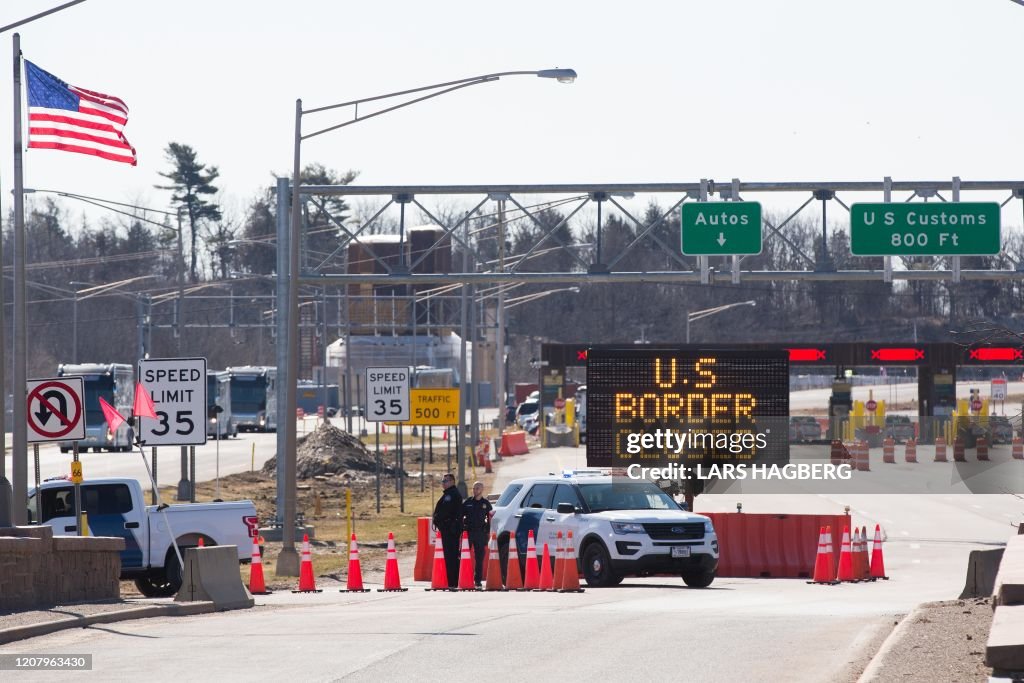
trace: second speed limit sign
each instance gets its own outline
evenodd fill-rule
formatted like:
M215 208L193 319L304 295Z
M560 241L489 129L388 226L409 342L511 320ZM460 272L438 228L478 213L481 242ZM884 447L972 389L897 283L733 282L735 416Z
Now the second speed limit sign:
M202 445L206 443L207 387L207 362L205 358L175 358L171 359L148 359L139 361L139 379L153 400L157 418L145 417L141 419L138 429L140 443L149 446L174 445Z
M410 370L406 367L368 367L366 371L366 420L370 422L403 422L410 420Z

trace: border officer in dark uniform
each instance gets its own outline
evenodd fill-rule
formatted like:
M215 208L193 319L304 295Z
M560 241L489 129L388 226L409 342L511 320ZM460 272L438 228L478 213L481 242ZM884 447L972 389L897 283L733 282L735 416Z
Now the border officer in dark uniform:
M458 584L458 576L460 552L460 539L463 528L462 517L462 499L459 491L455 484L455 476L448 472L442 479L444 490L435 507L432 520L435 527L441 534L449 587L456 588Z
M463 529L468 532L469 541L475 555L475 566L474 576L476 586L481 586L483 577L483 570L490 534L490 520L493 514L493 506L483 495L483 483L478 481L474 483L472 491L473 495L465 499L462 504Z

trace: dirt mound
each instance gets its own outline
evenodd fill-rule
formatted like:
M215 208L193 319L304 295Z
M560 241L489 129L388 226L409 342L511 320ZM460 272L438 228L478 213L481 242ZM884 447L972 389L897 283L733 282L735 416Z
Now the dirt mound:
M373 453L356 437L327 423L321 423L314 432L297 439L297 478L308 479L316 476L345 475L355 478L362 478L358 475L372 474L376 473L376 459ZM276 474L276 456L267 461L262 469L264 473L270 475ZM382 463L382 473L393 474L396 468Z

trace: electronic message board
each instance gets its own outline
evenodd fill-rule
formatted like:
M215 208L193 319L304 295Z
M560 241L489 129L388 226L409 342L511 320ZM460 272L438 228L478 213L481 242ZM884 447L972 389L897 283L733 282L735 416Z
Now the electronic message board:
M705 349L683 348L591 347L588 352L587 466L620 467L635 463L643 465L740 463L745 462L788 463L789 359L786 349Z

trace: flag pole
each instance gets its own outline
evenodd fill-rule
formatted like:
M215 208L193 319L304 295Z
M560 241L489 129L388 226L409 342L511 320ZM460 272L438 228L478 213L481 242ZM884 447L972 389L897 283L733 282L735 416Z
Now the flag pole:
M138 438L140 432L141 420L141 416L133 416L136 429L136 443L145 468L154 492L157 505L157 509L162 515L173 545L180 566L184 572L184 562L174 533L166 514L166 505L162 503L156 482L146 458L142 442Z
M13 351L13 372L12 383L13 405L12 492L12 518L15 524L25 524L27 520L27 421L26 390L27 375L26 298L26 259L27 255L24 218L22 112L21 78L22 62L19 33L13 33L14 179L14 268Z

